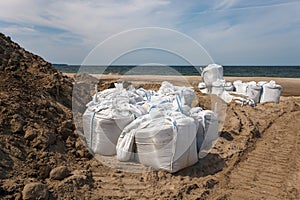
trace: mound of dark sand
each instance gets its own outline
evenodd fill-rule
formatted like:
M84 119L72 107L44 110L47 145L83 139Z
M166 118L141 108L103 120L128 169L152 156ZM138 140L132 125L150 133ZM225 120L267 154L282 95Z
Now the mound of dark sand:
M39 189L47 190L48 197L64 197L64 189L69 183L62 184L58 187L56 181L48 182L47 180L52 169L61 166L68 168L71 172L70 177L75 169L84 169L85 165L83 161L91 158L88 152L84 147L78 137L74 132L75 128L72 121L71 106L72 80L54 69L51 64L47 62L40 57L25 50L4 35L0 33L0 139L0 198L13 199L17 199L22 197L22 191L27 184L37 183L38 187L34 188L29 187L38 195L32 198L39 198ZM23 197L28 196L25 190ZM81 180L80 184L86 182Z

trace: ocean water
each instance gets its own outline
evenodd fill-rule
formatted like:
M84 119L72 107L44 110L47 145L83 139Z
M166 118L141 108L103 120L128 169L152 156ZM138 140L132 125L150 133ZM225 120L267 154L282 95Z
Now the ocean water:
M171 67L163 66L110 66L106 67L100 66L90 66L70 65L66 65L54 64L53 66L58 70L62 72L69 73L85 72L87 73L98 74L102 73L104 74L115 73L123 75L125 74L132 75L171 75L198 76L201 74L200 67L188 66L169 66ZM223 66L224 76L250 77L277 77L296 78L300 78L300 66Z

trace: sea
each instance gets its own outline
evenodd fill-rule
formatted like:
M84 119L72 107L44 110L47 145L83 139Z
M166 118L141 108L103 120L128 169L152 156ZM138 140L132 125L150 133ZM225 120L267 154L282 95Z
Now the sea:
M77 72L96 74L102 74L139 75L174 75L193 76L197 76L201 75L201 66L144 66L125 65L105 66L84 66L76 65L56 64L52 65L58 70L65 73L79 73ZM271 77L294 78L300 78L300 66L223 66L224 76L243 77Z

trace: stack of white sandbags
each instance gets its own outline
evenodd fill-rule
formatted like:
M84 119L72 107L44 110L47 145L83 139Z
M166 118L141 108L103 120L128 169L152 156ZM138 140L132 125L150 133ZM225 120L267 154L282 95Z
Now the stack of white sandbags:
M161 87L157 92L153 91L148 91L141 88L136 90L133 88L125 89L120 85L116 84L116 88L103 91L95 94L94 98L88 105L83 117L83 123L84 131L88 146L94 153L104 155L113 155L117 154L117 160L124 161L135 160L145 165L153 167L155 169L164 169L170 172L175 172L181 169L192 165L209 152L218 137L218 124L217 115L211 111L203 110L199 107L195 108L191 108L192 102L195 96L193 89L188 87L181 87L175 86L167 82L163 82Z
M255 81L247 82L243 82L239 80L238 80L234 82L234 84L236 88L236 93L244 95L248 98L252 100L257 104L258 103L272 102L279 103L281 90L282 88L281 86L275 83L275 81L265 82L267 81L261 81L257 83Z
M234 100L234 101L243 105L247 104L253 106L258 103L271 102L279 103L280 95L282 87L273 81L271 81L268 83L264 81L261 81L257 83L255 81L245 82L240 81L242 80L237 80L233 82L226 82L223 78L223 66L215 64L209 64L206 68L202 69L202 76L203 82L200 82L198 86L199 90L203 93L214 94L218 96L226 102L228 103Z

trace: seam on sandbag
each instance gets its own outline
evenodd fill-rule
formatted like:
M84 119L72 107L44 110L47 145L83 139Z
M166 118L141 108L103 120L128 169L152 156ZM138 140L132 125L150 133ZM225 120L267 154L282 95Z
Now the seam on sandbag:
M176 95L176 101L178 105L178 107L181 113L183 113L183 110L178 99L179 97L180 96Z
M175 155L176 148L175 150L177 140L178 130L177 130L178 128L176 122L177 121L172 121L173 129L174 136L173 140L172 153L171 161L170 166L171 164L170 168L171 166L171 171L173 171L173 163Z
M90 148L92 151L92 147L93 133L93 129L94 119L96 112L93 112L93 113L90 124Z

